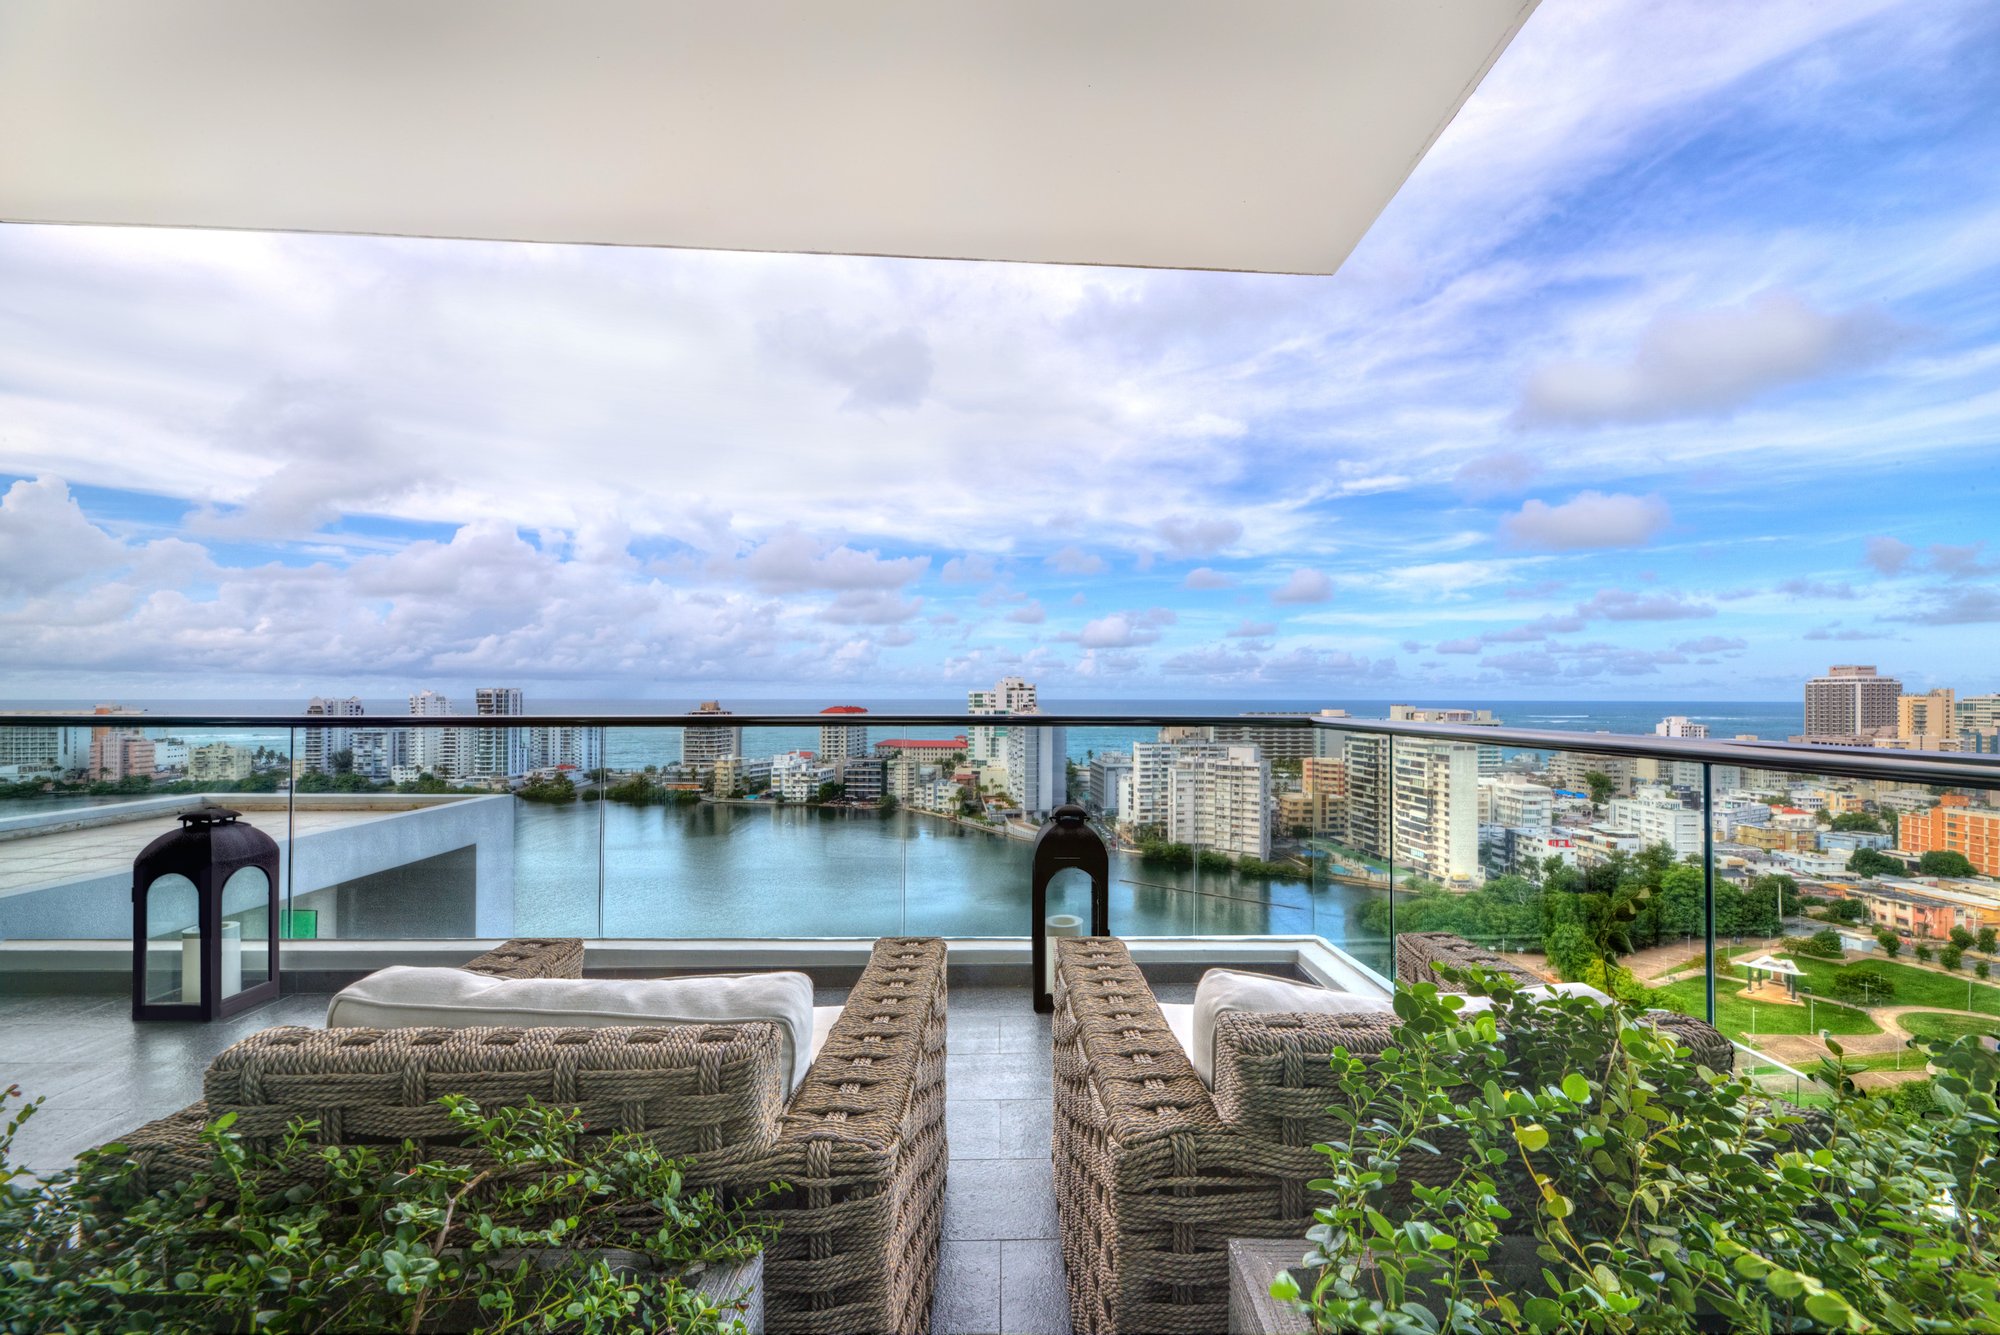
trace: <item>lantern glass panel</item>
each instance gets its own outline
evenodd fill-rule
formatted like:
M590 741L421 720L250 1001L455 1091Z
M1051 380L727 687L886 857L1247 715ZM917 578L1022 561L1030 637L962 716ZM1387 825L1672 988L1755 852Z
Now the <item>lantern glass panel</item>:
M262 869L246 866L233 873L222 889L220 920L222 961L219 995L225 998L269 980L270 883Z
M144 996L149 1004L198 1004L200 1000L199 894L193 882L178 873L159 877L146 888L146 935Z

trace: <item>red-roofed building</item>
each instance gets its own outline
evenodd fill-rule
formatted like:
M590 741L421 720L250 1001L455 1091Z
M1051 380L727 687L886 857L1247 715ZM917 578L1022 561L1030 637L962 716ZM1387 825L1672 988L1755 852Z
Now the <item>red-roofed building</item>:
M827 764L837 765L850 758L862 758L869 754L866 727L840 724L823 724L819 731L818 757ZM834 706L821 710L822 716L866 715L867 709L857 706Z
M879 755L886 756L900 754L919 756L935 759L949 754L966 751L967 739L961 735L950 739L913 739L905 738L885 739L875 743L874 750Z

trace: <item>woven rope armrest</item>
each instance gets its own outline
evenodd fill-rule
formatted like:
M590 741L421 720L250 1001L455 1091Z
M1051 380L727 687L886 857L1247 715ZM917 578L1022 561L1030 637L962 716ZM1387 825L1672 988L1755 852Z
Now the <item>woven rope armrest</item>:
M916 1332L926 1330L937 1270L948 1150L944 1122L946 1039L946 948L937 938L888 938L877 942L824 1045L784 1112L778 1137L771 1145L704 1156L695 1163L691 1179L735 1191L754 1191L779 1180L788 1188L765 1205L780 1230L766 1249L765 1327L772 1332Z
M585 944L581 938L515 938L460 965L461 970L499 978L581 978Z
M1087 1082L1102 1105L1112 1136L1121 1139L1163 1135L1180 1129L1220 1129L1215 1104L1168 1025L1154 995L1123 942L1113 938L1078 938L1057 940L1055 1039L1059 1064L1074 1058L1081 1066L1070 1075Z
M1396 1017L1390 1013L1235 1013L1221 1014L1216 1023L1214 1062L1216 1111L1225 1124L1259 1141L1306 1149L1331 1138L1337 1125L1325 1111L1336 1095L1336 1078L1330 1063L1335 1047L1365 1059L1383 1051L1393 1040Z
M1541 985L1549 980L1518 964L1451 933L1400 933L1396 939L1397 980L1406 984L1426 982L1439 984L1443 990L1458 990L1443 981L1432 967L1434 962L1457 968L1476 966L1507 976L1524 985Z

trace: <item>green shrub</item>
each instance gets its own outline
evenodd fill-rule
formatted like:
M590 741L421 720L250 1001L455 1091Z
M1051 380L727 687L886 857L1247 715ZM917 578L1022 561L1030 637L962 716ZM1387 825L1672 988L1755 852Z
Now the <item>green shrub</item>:
M1834 973L1829 989L1835 999L1867 1006L1883 1005L1893 1000L1895 993L1894 985L1890 978L1877 970L1860 966L1850 966Z
M114 1146L86 1155L78 1167L37 1181L9 1162L12 1141L36 1105L16 1109L0 1134L0 1331L406 1331L475 1328L483 1332L665 1330L704 1333L741 1329L735 1309L715 1307L682 1282L691 1267L754 1256L769 1230L746 1213L757 1201L729 1205L684 1187L682 1168L639 1136L583 1137L579 1114L529 1105L484 1113L467 1099L442 1100L467 1142L462 1162L426 1161L412 1146L322 1147L310 1142L313 1124L300 1121L270 1153L247 1151L225 1114L202 1132L212 1163L183 1184L146 1194L136 1190L135 1165ZM605 1252L627 1253L615 1269Z
M2000 1221L2000 1108L1993 1097L2000 1059L1968 1038L1933 1050L1932 1108L1918 1117L1858 1091L1836 1055L1816 1075L1831 1106L1823 1123L1757 1091L1747 1076L1724 1076L1696 1066L1671 1035L1628 1009L1567 996L1531 1003L1504 977L1443 971L1448 981L1494 999L1494 1010L1470 1014L1431 983L1397 989L1398 1042L1368 1061L1336 1049L1323 1196L1308 1237L1314 1281L1303 1291L1288 1272L1272 1292L1300 1303L1322 1331L1495 1333L1988 1329L2000 1327L2000 1253L1989 1242Z

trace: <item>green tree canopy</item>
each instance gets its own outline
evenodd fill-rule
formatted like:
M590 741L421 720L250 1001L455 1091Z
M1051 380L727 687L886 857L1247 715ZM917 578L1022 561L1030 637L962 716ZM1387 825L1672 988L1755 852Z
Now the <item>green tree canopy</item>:
M1968 877L1976 874L1976 869L1964 854L1951 850L1933 850L1923 854L1919 860L1918 869L1919 873L1926 876L1949 877Z

